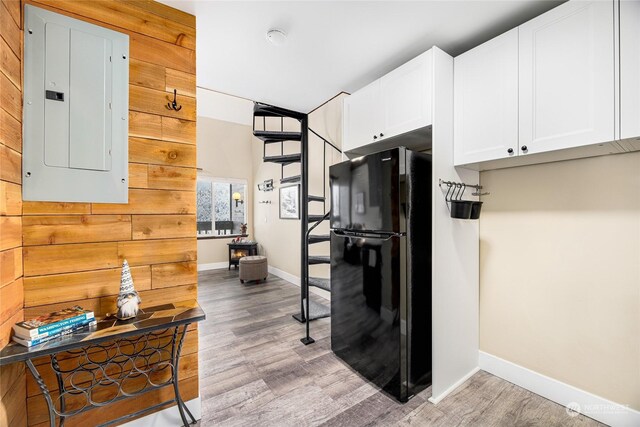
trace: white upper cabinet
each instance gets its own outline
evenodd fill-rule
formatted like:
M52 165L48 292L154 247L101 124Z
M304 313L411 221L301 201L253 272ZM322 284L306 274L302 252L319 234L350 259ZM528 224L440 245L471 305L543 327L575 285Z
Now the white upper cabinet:
M431 50L424 53L349 96L344 99L343 152L362 152L371 151L369 145L375 143L383 143L393 137L431 125L432 121L431 107L432 99L432 54ZM392 146L386 144L385 148Z
M620 92L621 96L620 123L620 139L634 138L640 136L640 0L623 0L619 2L620 12Z
M485 43L455 58L454 68L454 164L459 165L503 158L517 155L518 149L518 29L516 28Z
M343 151L349 151L361 146L373 142L374 134L380 126L380 92L379 87L381 81L377 80L344 99L343 147Z
M614 22L613 3L609 1L569 1L519 27L519 136L520 154L535 153L600 143L614 140L615 115L614 106Z
M382 138L395 136L432 124L431 114L432 86L431 78L432 62L432 52L428 51L389 73L380 79L380 107L382 111L382 122L378 124L383 126L378 137Z

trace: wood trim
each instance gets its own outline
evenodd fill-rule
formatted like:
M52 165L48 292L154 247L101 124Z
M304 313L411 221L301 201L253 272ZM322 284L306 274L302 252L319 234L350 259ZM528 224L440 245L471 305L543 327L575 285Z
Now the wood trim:
M0 300L2 303L0 306L0 324L11 318L22 310L24 297L23 292L23 278L21 277L11 283L1 288L0 289Z
M82 215L91 213L91 203L59 202L37 202L23 201L23 215L68 215L75 214Z
M21 153L13 150L4 145L0 145L0 180L12 182L16 184L21 184L22 158Z
M85 271L119 267L118 250L118 242L110 243L91 243L37 246L23 247L24 277L63 273Z
M194 215L134 215L132 218L132 236L133 240L163 239L172 238L181 238L185 237L192 238L196 232L196 219ZM193 280L188 283L194 283L198 280Z
M195 16L190 14L155 1L151 0L124 0L125 2L133 4L147 11L155 14L163 18L169 19L195 29L196 27L196 20Z
M0 181L0 215L22 215L22 189L20 185L5 181Z
M0 424L6 426L19 425L15 422L23 418L24 408L24 404L26 396L26 383L24 379L24 374L16 380L2 399L2 403L0 406Z
M7 77L16 88L21 89L21 61L11 49L5 40L0 37L0 69Z
M21 121L15 118L8 113L4 109L0 108L0 142L9 148L19 153L22 153L22 128Z
M327 100L313 109L307 113L308 115L319 109L327 104L336 98L343 94L350 95L349 93L344 91L340 91L340 92Z
M12 18L14 22L17 27L21 28L21 8L20 10L21 5L19 0L1 0L2 5L6 8L8 13Z
M64 0L33 0L29 2L36 6L46 6L55 9L64 14L71 13L78 16L104 22L109 22L120 28L134 33L143 34L164 42L186 48L195 51L195 29L169 19L165 19L155 14L150 13L143 8L137 7L132 3L117 1L86 1Z
M4 398L7 392L9 392L17 380L24 375L25 371L24 364L20 363L5 365L0 368L0 399Z
M17 248L22 245L22 217L18 216L0 216L0 251L4 251L10 249Z
M196 283L198 279L197 272L197 262L191 261L192 262L173 263L156 265L152 266L151 272L153 280L153 289Z
M129 204L100 204L96 203L92 204L92 214L98 214L195 214L196 210L196 203L195 192L168 190L142 189L129 189Z
M23 224L22 237L24 246L46 245L76 243L100 242L125 240L131 238L131 217L127 215L81 215L59 216L31 216L23 218Z
M182 95L178 97L178 103L182 108L178 111L167 109L167 103L173 100L173 93L162 90L157 90L131 84L129 86L129 95L130 109L136 111L147 113L169 116L185 120L196 121L196 102L195 98Z
M16 248L0 252L0 274L0 287L3 287L19 278L23 276L22 261L22 247Z
M17 322L23 320L24 310L22 251L22 212L23 208L21 180L22 150L22 63L21 4L19 0L2 0L0 6L0 252L0 347L4 347L9 341L13 325ZM26 394L25 369L23 363L0 367L0 425L11 427L27 425L27 417L25 404Z
M20 32L21 24L15 21L15 7L10 5L14 1L3 1L0 7L0 35L10 47L16 57L21 58L22 53ZM13 12L9 11L13 9ZM18 15L20 12L18 9Z
M121 273L121 268L110 269L32 277L25 277L24 282L25 308L64 302L71 303L78 300L90 299L118 295ZM151 267L147 265L130 268L136 290L141 291L151 289Z
M194 145L145 139L143 138L129 138L129 162L146 163L160 165L190 167L195 168L196 164L196 148Z
M8 113L15 119L21 122L22 120L22 94L20 88L18 87L2 72L0 75L0 87L2 87L2 91L0 91L0 107Z

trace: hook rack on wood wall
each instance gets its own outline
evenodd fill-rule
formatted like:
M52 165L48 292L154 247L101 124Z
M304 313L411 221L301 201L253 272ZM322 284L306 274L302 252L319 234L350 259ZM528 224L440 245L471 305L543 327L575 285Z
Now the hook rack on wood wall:
M167 108L171 110L180 111L182 107L182 106L177 104L177 91L178 90L174 89L174 97L172 102L167 103Z

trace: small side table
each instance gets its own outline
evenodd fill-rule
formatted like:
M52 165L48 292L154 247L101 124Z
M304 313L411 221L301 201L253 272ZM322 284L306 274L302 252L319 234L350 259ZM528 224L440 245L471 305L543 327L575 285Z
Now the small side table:
M246 256L257 255L257 242L238 242L234 243L228 243L229 249L229 265L228 269L230 270L231 266L234 265L236 269L238 268L240 259Z
M171 399L109 421L105 425L129 419L166 406L171 403L176 403L184 427L195 424L196 420L183 401L179 389L179 361L185 335L190 324L204 320L205 314L196 301L192 300L141 309L135 318L122 321L112 318L103 318L94 326L30 348L12 343L0 350L0 366L24 361L39 387L47 404L50 427L56 427L56 417L62 427L65 420L74 415L128 398L134 398L150 391L173 385L174 395ZM54 395L49 389L50 381L45 381L32 360L49 355L51 367L55 374L58 390ZM105 400L96 399L94 393L106 386L114 386L115 392ZM67 407L68 399L74 400L73 408Z

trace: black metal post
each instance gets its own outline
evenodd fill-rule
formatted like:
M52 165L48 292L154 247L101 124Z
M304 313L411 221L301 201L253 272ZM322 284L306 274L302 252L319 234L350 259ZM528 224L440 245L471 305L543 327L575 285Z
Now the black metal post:
M308 240L309 231L308 212L308 161L309 157L308 150L308 118L306 115L301 121L301 130L302 134L301 141L301 199L300 203L301 211L301 296L305 296L302 301L305 305L303 313L305 323L306 335L300 341L306 345L316 342L309 336L310 308L310 298L308 278L309 274L308 253L309 249Z
M183 328L182 334L180 334L178 325L174 330L172 346L173 365L172 369L173 369L172 381L175 395L175 399L184 427L188 427L190 425L186 418L185 411L186 407L183 402L179 391L178 376L180 354L182 349L183 341L187 331L188 324L185 324ZM194 424L196 421L189 411L189 413Z
M306 322L309 314L304 305L305 297L308 292L307 288L308 282L307 278L308 258L308 246L305 238L308 228L308 124L306 116L300 120L301 136L300 148L301 150L300 182L301 186L299 203L300 203L301 230L300 239L301 243L300 250L300 270L301 282L300 317L296 319L302 322Z
M55 419L55 415L56 416L53 402L50 393L46 384L42 378L31 360L27 359L25 363L39 386L47 403L48 412L49 412L50 427L56 427Z
M60 412L64 413L66 409L66 405L65 401L66 399L64 394L65 390L64 381L59 364L55 353L50 356L51 361L51 365L56 375L57 380L60 399ZM60 415L59 427L64 427L65 417Z

